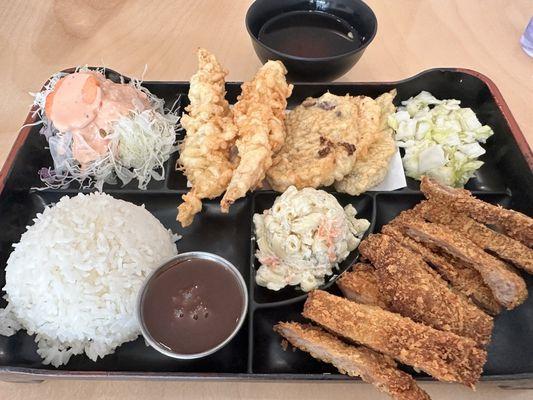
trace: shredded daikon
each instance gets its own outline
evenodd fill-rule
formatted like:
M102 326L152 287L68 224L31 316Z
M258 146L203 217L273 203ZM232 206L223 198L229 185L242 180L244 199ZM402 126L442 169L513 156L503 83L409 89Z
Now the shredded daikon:
M72 133L58 131L44 113L46 98L53 90L59 79L68 74L58 73L52 77L41 92L33 94L37 113L43 126L41 132L48 140L50 152L54 162L54 168L42 168L39 172L41 179L45 184L45 188L65 188L75 181L83 188L94 187L101 191L104 183L115 184L119 182L125 185L137 178L139 189L145 189L151 180L163 180L165 175L164 164L177 149L176 131L179 118L176 111L164 109L164 100L158 98L141 85L141 81L133 79L128 84L145 93L150 101L152 108L141 112L132 111L113 123L113 127L108 134L108 151L97 159L83 166L72 156ZM88 67L80 67L76 71L87 71ZM97 72L104 73L104 69Z

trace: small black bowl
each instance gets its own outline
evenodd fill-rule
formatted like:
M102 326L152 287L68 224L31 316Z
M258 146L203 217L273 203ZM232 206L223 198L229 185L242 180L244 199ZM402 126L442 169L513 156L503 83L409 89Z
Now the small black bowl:
M250 7L245 17L246 26L256 53L264 64L267 60L281 60L288 70L288 78L293 81L324 81L333 80L345 74L359 60L367 46L371 43L376 34L377 28L377 19L372 10L362 0L256 0ZM313 58L295 56L278 51L266 45L259 40L259 33L264 24L273 18L285 13L295 11L324 12L338 17L354 27L361 39L361 44L354 43L353 50L337 55L327 57Z

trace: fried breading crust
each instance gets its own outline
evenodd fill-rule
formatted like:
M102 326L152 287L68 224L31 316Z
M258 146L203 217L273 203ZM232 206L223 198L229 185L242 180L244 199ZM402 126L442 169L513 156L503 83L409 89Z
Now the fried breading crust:
M387 308L386 302L382 297L380 293L378 280L372 265L364 263L357 263L352 267L352 271L344 273L336 282L337 285L341 290L346 298L364 304L381 306L383 308Z
M241 87L242 91L233 109L234 115L234 122L238 129L238 138L236 143L240 159L238 166L234 172L221 203L221 212L228 212L230 205L239 198L245 196L247 191L255 188L262 183L267 170L272 164L273 154L279 151L285 140L285 132L284 123L287 100L292 91L292 85L287 84L285 77L287 71L281 61L268 61L259 70L252 81L244 83Z
M455 259L448 255L438 253L438 248L432 247L426 244L418 242L406 235L403 230L402 221L411 220L418 217L414 210L409 210L401 213L387 225L382 228L382 233L389 235L405 247L417 253L445 279L451 286L455 290L471 299L476 304L487 312L492 315L496 315L501 312L502 307L495 298L491 290L484 281L480 273L475 269L470 267L459 260Z
M473 197L469 191L462 189L455 189L442 185L437 182L426 177L422 177L420 187L422 191L427 198L438 202L444 205L444 207L449 207L460 213L465 213L472 218L481 223L490 224L500 227L505 231L507 235L521 242L528 247L533 247L533 219L519 212L507 209L487 203Z
M308 98L300 105L290 112L286 120L287 135L285 143L280 151L274 158L272 166L267 173L268 182L276 190L282 192L292 185L298 188L328 186L348 175L361 155L366 153L371 143L375 142L378 129L380 109L376 101L368 97L337 96L328 92L317 98Z
M483 249L488 250L496 254L501 258L512 263L516 266L533 275L533 250L518 241L497 232L463 214L454 212L446 207L442 207L439 203L431 201L426 201L417 205L416 210L423 218L432 222L443 224L467 237L473 242Z
M374 350L387 355L403 363L424 371L440 380L450 382L460 382L472 388L479 379L486 357L486 351L479 348L474 340L456 335L450 332L440 331L397 314L386 311L378 307L360 304L335 296L323 291L316 290L309 294L304 307L303 315L333 333L353 342L367 346Z
M201 211L202 206L201 199L206 198L213 198L222 194L230 181L235 166L231 158L231 151L237 132L233 120L233 116L228 103L225 99L225 84L224 79L227 73L218 62L215 57L205 49L198 49L198 56L199 70L191 79L189 94L190 104L181 118L181 123L186 132L185 138L179 147L180 155L178 161L179 167L184 173L192 186L192 190L181 198L185 201L178 207L177 219L184 228L191 224L195 214Z
M381 391L390 395L393 399L402 400L429 400L430 398L421 388L417 386L415 380L408 374L397 369L396 364L391 358L360 346L352 346L345 343L318 327L294 322L281 322L274 326L274 330L297 348L311 354L314 358L333 365L342 373L353 377L360 376L362 380L375 386Z
M370 260L375 267L375 274L379 283L379 290L387 305L387 309L440 330L452 332L460 336L472 338L482 347L490 341L494 321L465 297L450 290L446 282L431 269L419 255L405 248L389 236L381 234L372 234L359 245L361 254Z
M375 269L371 264L362 264L363 268L359 267L355 268L351 271L345 272L336 282L337 285L343 293L344 297L357 303L376 306L389 310L385 296L382 296L380 292L380 286Z
M526 285L523 279L517 274L506 264L485 252L469 239L459 234L447 227L443 225L432 223L428 223L418 220L413 220L404 222L405 232L415 240L436 246L455 257L460 259L479 272L485 282L491 289L498 302L508 309L512 309L524 302L527 297L527 292Z
M393 104L393 100L396 94L396 89L379 97L375 100L380 109L380 113L378 131L375 137L375 141L368 147L368 153L358 156L350 173L345 176L342 180L335 182L335 187L338 191L347 193L351 195L358 195L370 189L383 181L388 172L390 161L396 152L397 148L393 136L393 131L388 125L388 117L395 112L395 107Z
M363 264L369 268L365 271L357 270L344 273L337 283L343 294L348 299L360 303L370 305L376 305L389 311L394 311L388 305L387 296L381 294L379 279L373 267L368 264ZM424 321L416 321L420 323Z

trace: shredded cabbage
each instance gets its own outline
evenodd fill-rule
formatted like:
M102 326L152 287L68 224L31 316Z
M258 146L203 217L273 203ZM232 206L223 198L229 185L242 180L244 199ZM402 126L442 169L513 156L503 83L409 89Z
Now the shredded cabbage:
M461 108L459 100L454 99L440 100L436 98L429 92L423 91L416 96L402 102L402 106L398 108L396 113L389 116L388 124L395 132L395 139L399 147L404 148L405 153L402 159L406 175L415 179L420 179L422 175L427 175L449 186L462 187L484 163L477 159L486 152L480 144L485 142L494 133L489 126L481 124L476 115L470 108Z
M145 190L151 179L161 180L165 177L164 162L178 149L176 141L176 131L179 118L173 110L164 110L164 101L158 98L145 89L138 80L132 80L131 85L146 93L152 105L151 109L140 112L131 111L129 115L125 116L114 122L113 128L108 134L109 141L107 153L97 159L82 167L72 154L72 134L68 132L59 132L44 113L46 97L53 89L58 80L67 74L59 73L52 77L43 90L33 95L37 113L43 126L41 132L48 140L49 148L54 164L54 168L42 168L39 172L41 179L46 185L43 189L50 188L66 188L74 181L79 183L81 188L95 188L102 191L104 183L115 184L120 180L124 186L133 179L138 179L138 189ZM88 67L80 67L75 71L85 71ZM102 73L106 71L97 70Z

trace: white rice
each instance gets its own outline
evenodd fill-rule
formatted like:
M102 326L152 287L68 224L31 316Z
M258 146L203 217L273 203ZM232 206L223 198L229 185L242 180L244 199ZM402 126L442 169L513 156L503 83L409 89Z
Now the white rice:
M25 329L30 334L36 334L39 355L43 358L43 363L57 366L67 363L72 355L84 353L93 361L113 352L118 345L135 339L140 333L135 314L135 307L138 291L144 279L154 268L177 253L174 236L152 215L144 208L103 194L78 195L72 198L64 197L54 206L37 215L33 225L27 228L8 260L6 270L5 298L8 302L6 309L0 311L0 334L10 335L19 329Z

